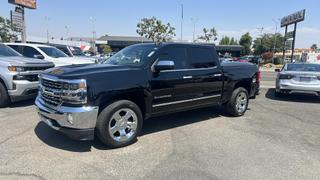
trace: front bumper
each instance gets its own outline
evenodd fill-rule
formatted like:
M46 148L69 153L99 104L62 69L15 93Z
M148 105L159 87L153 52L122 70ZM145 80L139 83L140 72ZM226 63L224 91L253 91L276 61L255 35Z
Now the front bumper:
M296 84L289 82L291 81L283 80L278 80L276 84L276 91L282 93L287 93L292 94L296 93L309 94L320 95L320 85L313 84L315 85L309 84Z
M15 102L18 101L32 98L36 97L38 90L38 88L39 82L32 82L25 80L14 80L13 83L14 90L8 90L8 93L11 99L11 101Z
M94 131L98 114L98 107L68 107L62 106L55 109L50 108L46 106L39 96L34 103L36 104L40 120L44 122L53 129L63 133L64 134L73 139L80 140L94 140Z

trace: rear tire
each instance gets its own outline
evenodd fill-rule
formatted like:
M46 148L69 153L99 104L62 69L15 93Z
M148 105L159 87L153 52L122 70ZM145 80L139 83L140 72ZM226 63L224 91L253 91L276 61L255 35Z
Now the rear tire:
M101 142L107 146L111 148L118 148L126 146L131 144L135 142L142 128L143 122L143 117L140 108L134 103L130 101L125 100L121 100L113 103L109 105L99 114L96 127L97 131L97 135Z
M243 116L245 113L248 107L249 101L248 91L244 88L240 87L236 89L233 92L229 101L225 106L226 109L229 114L235 117Z
M10 100L6 87L0 82L0 108L4 107L9 104Z

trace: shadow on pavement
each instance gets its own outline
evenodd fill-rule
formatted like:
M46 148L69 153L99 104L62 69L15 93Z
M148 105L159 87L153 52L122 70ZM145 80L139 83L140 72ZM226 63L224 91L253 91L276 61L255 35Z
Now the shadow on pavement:
M143 136L154 133L188 125L205 121L222 116L228 116L222 107L212 107L195 110L187 111L154 118L149 119L145 121L142 129L141 136ZM73 152L87 152L91 151L91 146L101 150L108 150L109 148L105 147L96 137L94 141L78 141L70 139L61 133L56 131L52 129L43 122L39 122L35 128L34 131L38 138L49 146L60 149Z
M316 95L300 94L285 94L280 97L275 97L275 90L274 88L270 88L265 95L266 98L273 100L282 101L291 102L295 102L312 103L320 103L320 97L314 96Z
M26 100L12 103L7 107L11 108L16 108L29 106L34 105L35 99L29 99L31 100Z

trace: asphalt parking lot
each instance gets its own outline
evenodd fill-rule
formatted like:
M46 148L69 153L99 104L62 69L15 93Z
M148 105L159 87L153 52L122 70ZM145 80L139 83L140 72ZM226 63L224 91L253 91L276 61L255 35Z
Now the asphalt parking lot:
M288 96L276 99L273 95L273 89L268 88L274 84L273 79L276 73L262 73L262 88L260 96L250 102L249 109L244 117L236 118L229 117L222 108L214 107L174 114L149 120L145 122L142 135L135 144L121 149L106 149L99 141L87 142L73 141L54 131L38 120L32 101L19 103L0 110L0 179L139 179L320 179L320 99L312 96Z

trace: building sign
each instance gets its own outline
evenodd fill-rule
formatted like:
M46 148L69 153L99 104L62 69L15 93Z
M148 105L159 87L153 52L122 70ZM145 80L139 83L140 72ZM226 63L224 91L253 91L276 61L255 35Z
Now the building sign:
M23 29L24 22L23 18L23 14L20 10L19 12L19 8L17 8L16 11L11 11L11 21L12 25L14 25L18 32L21 32Z
M296 32L292 31L289 31L291 32L287 32L286 37L286 39L292 39L294 37L294 33Z
M305 10L306 9L302 10L287 16L282 18L281 21L281 27L287 26L298 22L304 21L305 17Z
M8 0L8 4L9 3L22 6L26 8L32 9L36 9L36 0Z

